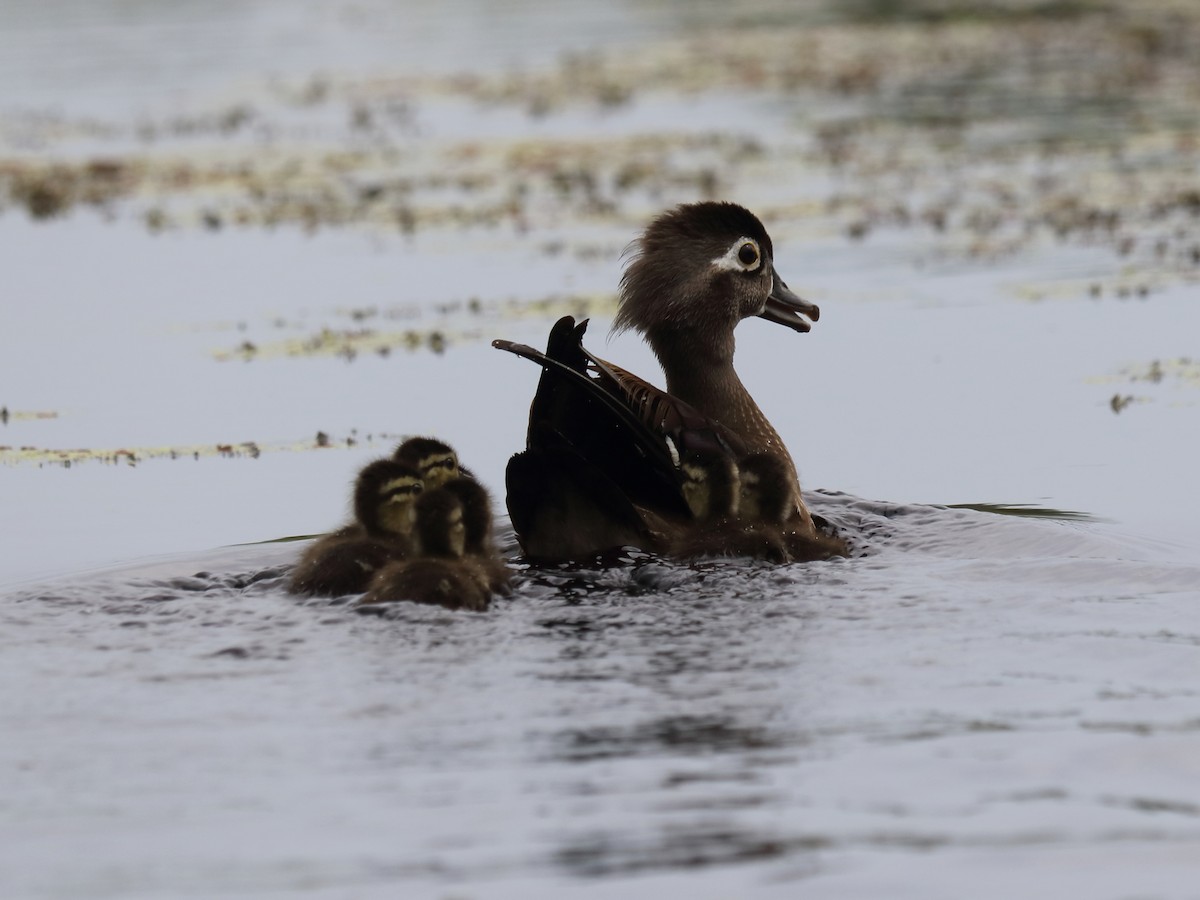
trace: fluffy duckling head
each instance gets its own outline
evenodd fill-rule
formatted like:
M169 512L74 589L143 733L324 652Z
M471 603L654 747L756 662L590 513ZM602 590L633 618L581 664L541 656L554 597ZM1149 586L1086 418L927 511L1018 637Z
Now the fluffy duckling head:
M439 440L427 437L415 437L407 440L399 445L393 455L393 459L416 468L421 475L427 488L433 489L460 475L460 469L457 454L450 446Z
M447 558L460 558L465 554L466 528L462 501L453 493L445 490L434 490L423 493L416 501L416 533L419 550L422 555Z
M786 521L794 508L790 475L784 462L778 457L765 453L757 453L746 457L739 463L740 479L740 517L747 522L781 525Z
M682 490L689 507L697 521L737 515L739 503L739 468L732 459L720 453L695 451L683 458L680 468L683 479Z
M415 501L425 488L419 470L394 460L383 459L370 463L358 474L354 494L355 517L369 535L376 537L407 536L411 534L415 517Z

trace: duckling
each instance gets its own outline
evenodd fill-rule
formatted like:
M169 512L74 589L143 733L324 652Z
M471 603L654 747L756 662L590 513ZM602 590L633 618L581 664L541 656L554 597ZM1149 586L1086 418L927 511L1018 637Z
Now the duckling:
M739 488L740 515L743 521L753 524L764 524L782 527L791 513L788 506L789 474L776 457L762 453L745 456L739 464L740 479Z
M790 558L781 538L774 532L745 524L740 509L745 492L739 467L732 459L722 454L694 452L684 459L681 468L685 480L683 488L697 521L688 533L677 538L672 544L668 555L684 559L702 556L749 556L779 563L787 562Z
M494 517L489 493L477 480L467 477L459 477L447 481L440 489L454 494L462 504L465 532L464 555L482 570L492 593L508 593L510 589L511 573L496 548L493 539Z
M473 478L472 474L460 465L457 454L448 444L431 437L414 437L406 440L397 447L393 455L393 459L411 465L420 472L427 488L432 490L441 486L447 481L461 476Z
M365 591L375 571L391 560L405 556L413 551L414 501L423 490L423 482L417 470L405 464L386 459L372 462L362 469L356 479L353 502L355 518L354 522L316 541L305 550L292 573L288 588L291 593L320 596L337 596Z
M544 354L524 345L498 340L492 345L537 362L544 369L531 407L526 449L511 458L506 475L508 509L524 553L533 558L583 558L626 543L661 553L690 531L695 517L684 496L680 459L693 451L719 452L736 458L764 452L779 460L788 475L787 505L789 529L815 537L816 528L802 500L795 466L778 434L739 379L733 366L735 326L752 315L805 333L819 317L819 307L793 294L775 271L772 241L759 220L749 211L733 203L706 202L679 206L660 215L646 229L621 280L615 330L636 329L646 338L666 374L666 392L586 351L581 344L587 323L564 317L554 325Z
M812 534L793 528L789 495L790 485L789 473L777 456L765 453L756 453L743 458L739 465L741 478L739 517L749 530L760 535L765 540L786 548L786 558L791 561L810 561L848 555L848 546L837 536L823 533L818 527Z
M466 554L487 571L491 591L508 591L510 577L508 569L495 550L491 536L493 524L492 506L488 492L460 462L456 453L449 445L434 438L416 437L405 441L394 451L394 458L415 466L421 471L427 487L450 489L458 496L463 505L467 539Z
M456 494L443 488L424 493L416 502L416 532L418 557L387 564L375 574L365 595L356 605L362 609L403 600L442 606L450 609L487 610L490 600L486 574L476 563L464 557L467 529L465 524L463 503Z
M723 454L711 452L693 451L682 462L680 467L683 478L682 491L696 522L716 521L737 515L740 498L740 479L737 465L731 458Z
M675 536L668 551L669 555L680 558L687 558L710 555L728 555L727 540L735 526L734 520L739 502L739 478L736 463L728 455L717 452L693 451L683 459L680 466L682 492L695 521L690 529Z

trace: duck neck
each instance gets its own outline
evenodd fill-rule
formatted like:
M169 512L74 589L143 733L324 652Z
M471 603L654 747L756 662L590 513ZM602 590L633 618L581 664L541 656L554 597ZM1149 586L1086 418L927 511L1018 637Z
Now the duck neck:
M692 406L705 416L718 422L740 435L746 443L748 453L766 452L786 464L791 496L786 502L787 507L796 511L802 530L813 531L812 519L801 498L799 481L793 460L780 437L741 381L733 366L735 343L731 329L714 340L711 334L692 329L670 329L658 327L647 332L647 338L665 372L668 392Z
M732 331L716 340L694 329L655 329L648 334L649 342L665 372L668 393L688 403L707 417L717 421L739 434L754 448L786 453L778 435L741 381L734 368L733 362L735 343Z

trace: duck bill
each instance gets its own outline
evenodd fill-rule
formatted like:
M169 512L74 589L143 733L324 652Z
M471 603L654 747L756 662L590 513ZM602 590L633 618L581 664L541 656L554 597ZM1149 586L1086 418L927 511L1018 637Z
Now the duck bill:
M759 316L771 322L787 326L799 332L808 332L820 314L819 307L815 304L803 299L791 291L778 275L774 274L773 287L763 311Z

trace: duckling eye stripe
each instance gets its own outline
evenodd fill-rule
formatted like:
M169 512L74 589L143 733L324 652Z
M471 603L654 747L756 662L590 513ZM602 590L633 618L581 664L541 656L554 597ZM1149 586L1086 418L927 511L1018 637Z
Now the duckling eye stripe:
M762 265L762 254L757 241L748 237L741 237L731 245L727 252L722 256L712 260L712 265L719 270L736 272L741 273L758 271ZM738 258L742 247L747 244L752 245L756 251L756 260L751 266L747 266Z
M402 494L410 494L414 492L417 487L417 483L407 479L395 479L384 484L380 490L380 494L384 496L392 496Z

